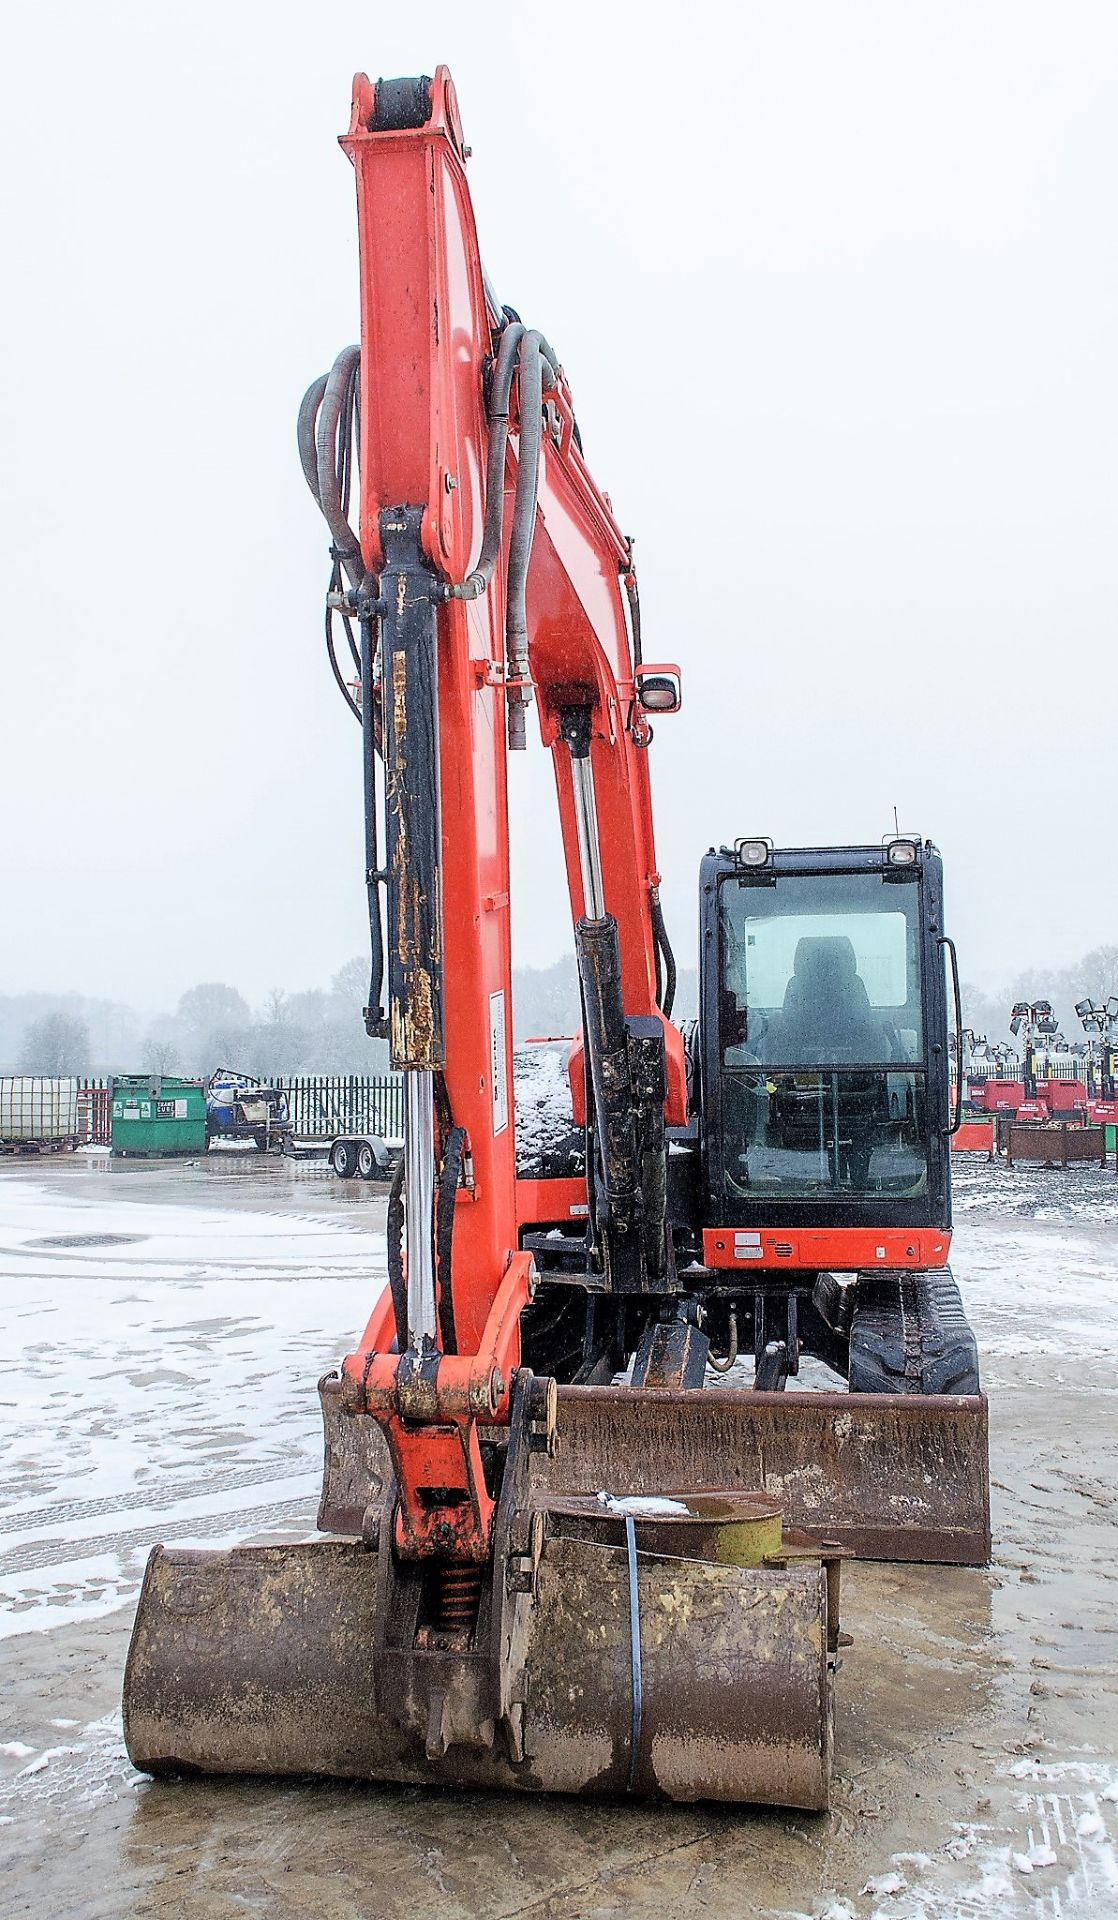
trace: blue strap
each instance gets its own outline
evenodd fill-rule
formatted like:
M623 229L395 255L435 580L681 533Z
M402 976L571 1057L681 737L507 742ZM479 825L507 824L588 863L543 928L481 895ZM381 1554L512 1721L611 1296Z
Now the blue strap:
M625 1514L624 1519L628 1574L631 1653L632 1709L631 1738L627 1790L631 1792L635 1789L641 1735L643 1702L642 1691L642 1673L635 1531L632 1514Z

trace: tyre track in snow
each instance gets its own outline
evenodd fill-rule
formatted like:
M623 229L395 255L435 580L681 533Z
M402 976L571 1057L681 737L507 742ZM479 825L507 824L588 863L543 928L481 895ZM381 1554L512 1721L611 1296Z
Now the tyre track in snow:
M274 1465L232 1468L206 1475L202 1484L197 1478L166 1483L157 1480L129 1492L93 1499L64 1501L31 1509L9 1509L0 1514L0 1535L51 1528L64 1524L140 1509L174 1507L185 1501L212 1494L271 1483L291 1477L277 1473Z
M307 1496L203 1515L187 1512L138 1529L67 1539L47 1538L0 1556L0 1579L19 1574L30 1574L68 1563L110 1554L120 1557L162 1543L174 1544L174 1528L186 1539L210 1538L235 1532L252 1534L275 1528L288 1529L302 1525L313 1529L317 1503L316 1495L309 1487Z

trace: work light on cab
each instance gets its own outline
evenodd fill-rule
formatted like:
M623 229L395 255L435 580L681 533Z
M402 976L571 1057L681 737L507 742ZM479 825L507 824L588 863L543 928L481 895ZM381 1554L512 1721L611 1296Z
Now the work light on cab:
M636 693L639 705L645 712L672 713L679 711L681 704L681 683L679 669L674 666L663 666L636 669L635 677Z

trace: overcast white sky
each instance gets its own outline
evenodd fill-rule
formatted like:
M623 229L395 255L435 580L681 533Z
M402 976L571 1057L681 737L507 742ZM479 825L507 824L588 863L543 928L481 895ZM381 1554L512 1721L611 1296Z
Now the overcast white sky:
M554 339L572 381L590 463L639 545L647 655L683 663L686 711L658 727L653 770L668 913L681 961L693 960L697 862L706 845L754 830L786 844L877 839L899 818L940 842L964 977L996 979L1118 938L1115 798L1118 400L1118 8L1109 0L740 0L740 5L574 4L536 13L439 0L387 13L368 3L41 4L8 11L1 90L4 443L0 529L6 699L0 742L5 814L0 992L68 988L162 1006L197 979L226 978L250 995L322 983L364 943L358 732L331 685L320 638L326 543L295 458L294 415L304 387L356 333L356 241L352 174L334 139L347 126L351 72L416 73L448 61L459 89L484 252L499 293ZM572 944L553 835L550 766L538 747L518 777L518 959L542 965Z

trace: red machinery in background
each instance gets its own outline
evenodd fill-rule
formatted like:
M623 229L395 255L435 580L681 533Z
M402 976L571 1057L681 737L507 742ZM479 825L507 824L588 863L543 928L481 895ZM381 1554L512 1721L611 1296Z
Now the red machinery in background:
M1012 1115L1021 1122L1045 1122L1051 1119L1085 1119L1088 1104L1087 1065L1067 1047L1049 1001L1044 998L1033 1003L1022 1001L1013 1004L1009 1029L1023 1049L1021 1078L987 1080L984 1090L984 1109L991 1114Z
M1092 1124L1118 1125L1118 996L1111 995L1103 1002L1087 997L1076 1004L1075 1010L1087 1037L1088 1054L1086 1063L1089 1118Z

